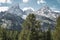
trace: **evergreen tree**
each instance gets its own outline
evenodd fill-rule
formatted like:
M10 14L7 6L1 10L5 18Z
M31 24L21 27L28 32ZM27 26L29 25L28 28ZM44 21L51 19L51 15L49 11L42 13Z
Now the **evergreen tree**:
M60 40L60 15L57 19L56 23L57 21L57 24L55 30L53 34L53 39L56 40Z
M1 24L0 27L0 40L4 39L3 38L3 31L1 27Z
M40 21L36 20L36 18L34 14L29 14L26 19L22 25L22 31L21 31L19 40L41 40L41 36L42 38L41 33L40 26L41 28L40 24Z
M8 30L5 29L0 27L0 40L18 40L19 31L18 33L18 31Z
M43 30L43 40L52 40L53 38L52 39L52 34L51 29L49 23L48 24L48 30L47 28L44 32Z
M52 39L51 36L52 38L51 34L51 30L49 26L47 33L47 40L52 40Z

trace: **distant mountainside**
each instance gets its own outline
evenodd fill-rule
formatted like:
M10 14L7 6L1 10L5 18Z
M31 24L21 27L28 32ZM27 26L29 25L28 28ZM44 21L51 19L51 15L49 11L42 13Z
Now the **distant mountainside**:
M8 9L7 13L9 13L20 16L22 17L23 14L24 16L24 13L22 9L21 11L19 4L16 4L12 6Z
M32 9L28 9L24 11L25 15L28 15L34 11Z
M56 19L60 14L60 13L55 12L51 10L48 6L45 6L35 12L36 14L37 19L43 22L41 24L43 28L43 29L47 29L50 24L51 29L54 29L54 27L56 23Z
M51 19L51 20L55 20L55 17L56 19L59 14L60 13L57 13L51 10L48 6L45 6L43 7L37 11L37 14L43 16L44 16Z
M20 30L21 29L21 25L26 18L28 14L29 16L30 13L34 13L36 15L36 19L41 21L42 30L43 29L47 29L50 24L51 29L54 29L54 27L56 23L56 19L60 14L60 13L52 11L48 6L45 6L40 9L36 11L31 10L33 9L28 9L24 11L20 9L19 5L17 4L18 5L14 5L8 9L9 10L5 12L1 12L0 15L0 23L2 26L1 27L13 30Z
M24 20L19 16L9 13L3 12L1 12L0 15L0 23L1 27L13 30L21 30L21 24L22 24Z

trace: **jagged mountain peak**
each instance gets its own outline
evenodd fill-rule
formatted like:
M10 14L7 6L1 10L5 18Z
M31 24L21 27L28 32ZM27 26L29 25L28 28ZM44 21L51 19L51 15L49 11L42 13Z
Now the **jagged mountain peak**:
M20 10L20 5L19 4L15 4L10 7L12 8L19 8Z
M43 8L48 9L50 9L49 6L43 6Z
M15 9L21 10L19 4L15 4L11 6L8 10L17 10Z
M44 7L40 7L42 8L37 11L39 15L40 14L45 15L50 15L52 11L50 8L51 7L46 6L42 6Z
M19 4L15 4L8 9L8 13L16 14L17 15L21 16L23 14L23 10L21 10Z
M51 19L55 21L55 17L56 18L58 14L56 16L56 13L52 11L52 8L51 10L49 6L43 6L42 8L37 11L37 13L38 15L46 17Z
M42 7L37 11L42 11L47 12L45 11L51 12L52 11L49 6L48 7L47 5Z

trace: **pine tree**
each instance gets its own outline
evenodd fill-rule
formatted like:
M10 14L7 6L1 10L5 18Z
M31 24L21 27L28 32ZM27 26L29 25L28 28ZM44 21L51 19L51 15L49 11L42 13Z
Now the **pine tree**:
M60 40L60 17L58 17L56 23L57 21L57 24L55 30L53 34L53 39L56 40Z
M41 40L41 34L40 25L40 21L36 20L36 18L34 14L29 14L26 19L22 25L22 30L19 37L19 40Z
M4 39L3 38L3 31L1 27L1 24L0 27L0 40Z
M47 40L52 40L51 29L49 26L47 33Z

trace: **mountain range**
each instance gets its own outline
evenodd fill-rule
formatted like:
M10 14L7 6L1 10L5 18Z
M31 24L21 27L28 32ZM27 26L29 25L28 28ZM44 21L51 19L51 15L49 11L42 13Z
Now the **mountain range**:
M28 9L24 11L21 9L20 10L20 6L18 4L16 5L11 6L8 10L4 12L0 12L0 23L1 27L13 30L20 30L21 28L21 26L24 20L26 19L27 15L31 14L29 13L34 13L36 15L36 19L41 21L42 30L43 29L47 29L49 24L52 30L53 28L54 30L54 25L55 27L57 17L60 16L60 13L59 12L55 12L51 10L48 6L44 6L38 10L36 11L31 10L33 9Z

